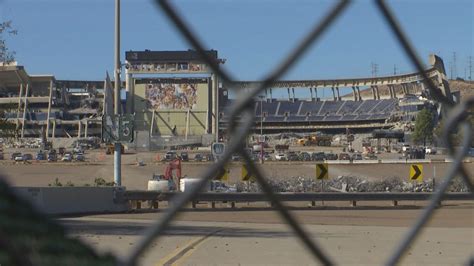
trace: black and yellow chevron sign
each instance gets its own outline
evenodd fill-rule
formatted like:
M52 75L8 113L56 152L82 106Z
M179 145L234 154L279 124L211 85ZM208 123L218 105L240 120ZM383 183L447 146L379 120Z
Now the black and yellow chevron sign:
M228 181L229 177L230 170L228 166L226 165L221 168L220 169L215 179L217 180L224 181Z
M328 164L326 163L319 163L321 164L316 164L316 179L320 180L324 179L328 179L329 178L328 171Z
M412 164L410 168L410 170L409 177L410 181L416 181L420 182L423 181L423 165L419 164Z
M242 164L241 179L243 181L248 181L252 179L255 179L255 176L249 172L248 167L245 163L243 166Z

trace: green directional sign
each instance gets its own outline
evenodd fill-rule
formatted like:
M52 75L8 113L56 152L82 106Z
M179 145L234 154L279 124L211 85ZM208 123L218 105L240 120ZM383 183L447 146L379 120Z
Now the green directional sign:
M326 163L319 163L321 164L316 164L316 179L320 180L327 179L329 178L328 171L328 164Z
M421 182L423 181L423 165L419 164L412 164L410 168L410 172L409 177L410 181L414 181Z
M133 142L134 136L134 116L131 114L123 114L119 115L107 115L103 116L102 121L102 131L103 141L107 143L120 142Z

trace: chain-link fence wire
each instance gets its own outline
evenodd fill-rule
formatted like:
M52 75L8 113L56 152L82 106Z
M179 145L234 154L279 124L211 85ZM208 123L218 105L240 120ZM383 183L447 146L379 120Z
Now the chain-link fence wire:
M307 234L303 228L291 214L265 179L260 169L243 149L246 138L253 128L255 117L253 110L254 98L265 89L271 87L273 82L277 80L285 74L321 36L348 7L351 1L347 0L341 0L336 2L329 11L296 46L286 57L264 80L257 89L236 100L231 109L231 118L228 130L230 138L227 148L220 160L208 168L201 177L196 186L180 194L159 220L148 229L145 235L126 258L122 262L126 265L135 265L139 257L149 248L151 243L162 235L178 212L202 190L207 182L215 177L221 168L231 159L231 154L240 153L248 167L249 171L255 176L257 181L278 212L308 249L317 261L325 265L335 264L326 253L322 251L319 244ZM456 106L453 101L446 97L427 75L419 58L388 5L382 0L374 0L374 3L397 39L413 65L421 75L426 83L431 96L446 108L446 113L443 139L448 148L449 152L454 159L446 174L443 182L433 196L430 202L388 259L386 264L394 265L400 261L409 246L414 242L426 223L430 220L451 181L455 176L460 175L473 194L473 187L468 174L462 165L462 159L467 154L472 137L472 127L466 120L469 114L469 110L474 107L474 97ZM155 0L157 5L174 25L177 30L198 53L223 82L231 87L234 80L230 74L218 66L218 62L207 55L201 41L182 18L175 7L166 0ZM461 149L455 150L449 136L460 129L463 136ZM468 258L467 263L472 262L473 258Z

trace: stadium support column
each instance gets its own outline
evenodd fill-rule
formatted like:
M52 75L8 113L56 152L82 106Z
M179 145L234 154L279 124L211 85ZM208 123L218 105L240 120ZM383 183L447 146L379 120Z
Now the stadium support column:
M270 102L274 102L273 101L272 88L270 88Z
M408 94L409 90L408 83L404 84L403 85L403 93L404 95Z
M359 86L356 86L358 100L361 101L362 101L362 99Z
M336 101L336 96L334 87L331 87L334 101Z
M211 126L212 134L215 135L215 140L217 143L219 139L218 132L218 94L219 96L218 82L217 75L212 73L211 78L212 86L211 84L212 104L212 112L211 116L212 122Z
M190 121L190 111L189 107L187 111L186 122L185 136L185 140L189 139L188 138L189 131Z
M26 116L28 97L29 89L30 85L28 84L27 83L26 90L24 99L23 114L22 127L21 134L21 138L24 138L24 133L26 120Z
M337 94L337 100L340 101L341 99L339 89L339 87L335 87Z
M378 86L375 85L374 87L376 92L377 98L379 101L380 99L380 92Z
M85 124L85 128L84 137L87 138L88 136L88 127L89 121L90 120L86 119Z
M21 111L22 103L21 105L22 101L23 87L24 87L22 82L20 85L20 90L18 98L18 102L17 115L17 123L19 120Z
M55 118L53 121L52 136L53 140L55 137L56 123L56 122Z
M314 101L313 92L313 88L311 87L309 88L311 97L311 101Z
M53 82L51 79L50 83L49 90L49 95L47 119L46 135L46 139L49 139L49 135L50 121L50 117L52 101Z
M127 69L125 77L126 79L126 86L125 88L127 96L126 105L126 112L130 114L134 113L133 112L133 102L134 100L133 85L135 85L130 82L134 79L132 79L132 74L129 74Z
M356 101L357 101L357 96L355 86L352 86L353 94L353 100Z
M287 88L288 96L288 101L291 101L290 88Z
M373 95L373 99L376 100L377 98L376 89L375 91L375 86L371 86L372 91Z
M78 133L77 137L80 138L81 137L82 125L81 120L79 120L78 123Z
M152 118L151 120L149 132L150 132L150 137L153 137L153 132L155 120L155 110L153 110L152 114Z

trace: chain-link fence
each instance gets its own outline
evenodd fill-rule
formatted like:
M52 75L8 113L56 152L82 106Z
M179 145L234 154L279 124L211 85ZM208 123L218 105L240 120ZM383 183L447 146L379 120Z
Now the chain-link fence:
M350 6L351 0L339 0L325 15L295 47L280 64L276 66L258 87L243 97L237 100L231 108L231 119L229 124L228 133L230 141L225 153L218 162L209 167L200 180L199 184L179 195L171 208L167 209L163 217L150 227L143 238L129 255L122 262L127 265L136 264L139 256L145 252L152 242L161 236L175 216L187 203L191 201L204 186L208 180L213 179L222 167L231 159L231 154L240 153L246 163L269 200L283 218L311 253L316 261L326 265L335 264L328 254L322 251L319 244L310 237L287 209L264 178L261 170L243 149L245 140L254 125L254 98L286 73L305 53L312 44L318 41L323 33L328 30L331 26ZM459 104L455 105L452 100L444 96L441 91L426 74L416 52L398 22L394 14L385 1L381 0L376 0L372 2L382 15L388 27L392 32L409 58L412 64L418 71L427 85L431 96L446 108L446 119L443 138L454 160L446 174L444 181L438 188L428 205L403 239L397 246L392 255L387 259L386 264L393 265L399 262L411 243L415 241L421 230L431 218L451 181L456 175L460 175L472 193L474 190L467 171L463 168L462 159L467 154L472 137L472 127L466 120L474 104L474 98L470 98ZM225 84L232 85L234 78L224 69L219 67L216 61L206 55L203 44L182 18L176 8L166 0L156 0L157 5L174 25L177 30L200 55ZM455 150L449 135L460 130L463 136L461 148ZM465 261L471 264L472 258Z
M286 57L263 81L260 86L236 101L231 108L231 117L228 129L229 142L225 152L219 161L207 168L197 185L177 196L171 207L167 209L160 219L150 227L131 252L118 263L125 265L135 265L142 254L152 246L152 242L162 236L178 212L197 195L209 180L215 178L221 168L229 161L233 153L240 153L270 202L311 253L316 261L326 265L335 264L329 253L323 252L320 245L303 228L289 211L264 177L261 170L244 149L244 144L255 123L254 98L286 73L322 35L350 6L351 0L341 0L336 2L330 10L307 34ZM425 72L421 62L390 8L383 0L374 0L373 3L383 16L388 27L396 37L413 65L418 70L432 97L446 108L443 139L453 159L442 183L438 186L429 203L387 260L385 264L396 265L433 215L439 202L443 199L444 194L455 176L460 176L472 194L473 186L468 173L463 167L462 160L467 153L472 139L472 126L466 120L474 108L474 96L456 105L440 91ZM208 57L201 42L190 29L175 8L166 0L156 0L156 4L170 20L181 34L200 55L225 84L233 85L234 78L213 59ZM26 205L15 199L8 188L0 184L0 210L2 226L12 227L13 232L30 232L34 230L15 220L16 214L31 222L40 223L40 219L36 212L28 214ZM58 243L59 236L50 237L54 231L59 235L64 233L61 228L56 228L48 222L45 228L37 228L41 233L41 237L48 237L51 242L44 246L39 241L21 236L21 241L28 241L41 248L51 251L51 256L45 256L45 263L62 264L56 258L66 247L73 247L80 251L77 256L83 259L75 262L79 264L89 264L93 261L84 260L85 256L97 259L91 250L83 247L73 241ZM0 257L4 250L13 257L13 262L17 265L31 265L24 259L23 252L6 240L5 231L0 230ZM463 136L460 148L455 149L450 136L459 130ZM466 258L466 264L473 265L474 258ZM16 204L14 208L6 209L9 202ZM107 258L103 265L112 263L113 259ZM63 256L66 265L72 261Z

